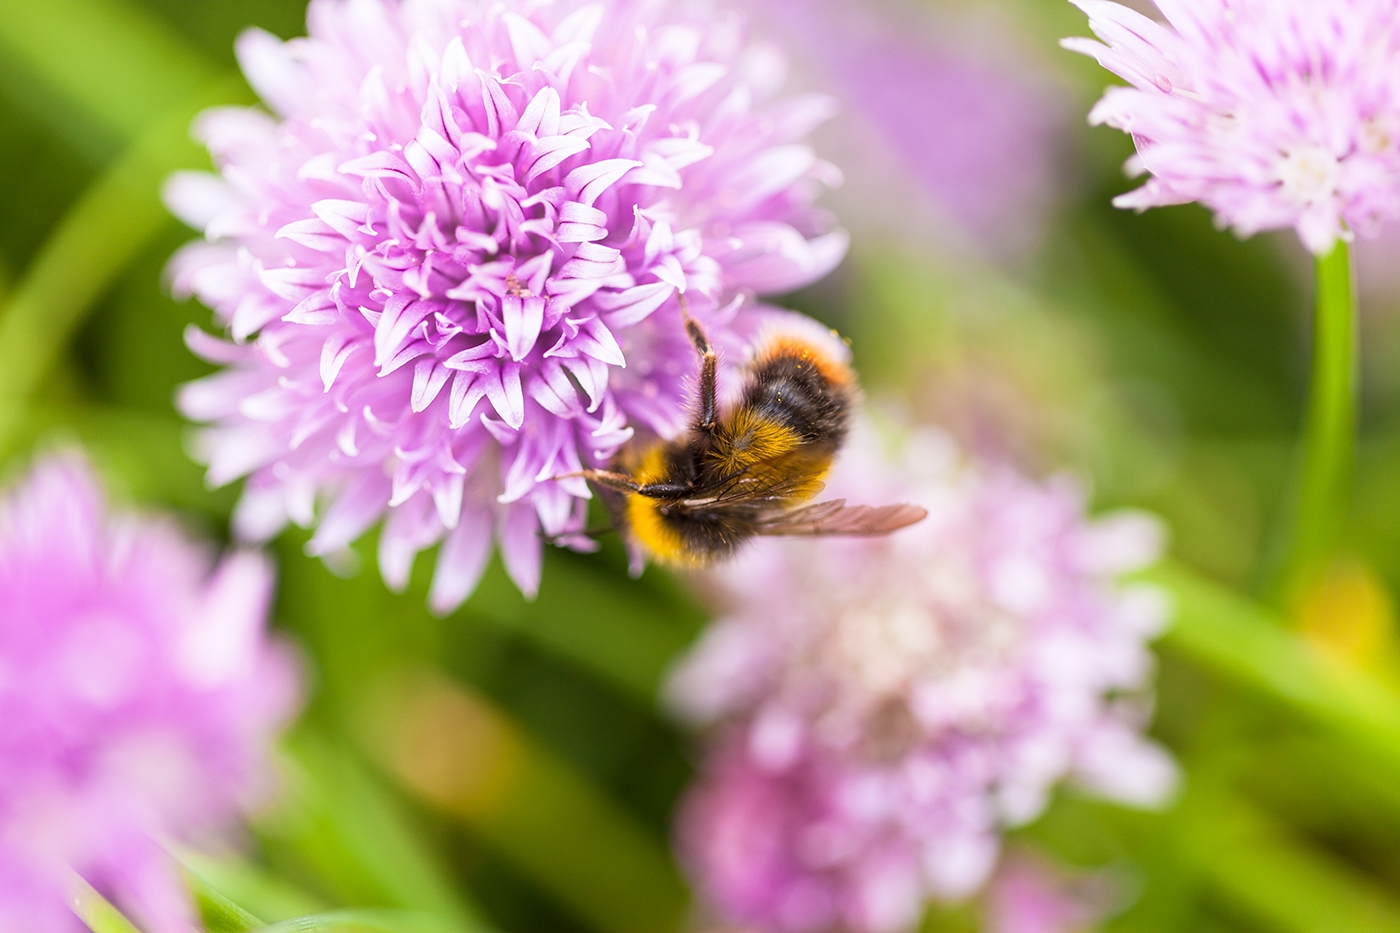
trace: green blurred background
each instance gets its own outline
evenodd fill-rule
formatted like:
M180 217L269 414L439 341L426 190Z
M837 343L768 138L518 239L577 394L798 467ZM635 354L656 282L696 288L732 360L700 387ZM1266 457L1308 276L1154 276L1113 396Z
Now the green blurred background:
M870 397L945 426L976 452L1012 459L1036 475L1069 469L1093 488L1095 509L1129 505L1156 510L1171 526L1173 563L1155 577L1174 588L1181 614L1163 645L1154 733L1178 755L1188 775L1182 798L1165 814L1134 813L1063 791L1048 815L1013 838L1066 868L1106 874L1117 893L1109 930L1400 930L1400 711L1391 597L1400 578L1400 287L1391 284L1384 243L1363 256L1363 420L1355 504L1346 528L1346 555L1314 589L1285 606L1272 600L1280 506L1288 492L1305 385L1311 266L1287 236L1237 242L1195 206L1134 215L1113 210L1130 141L1083 119L1107 79L1093 63L1057 50L1056 38L1085 32L1081 16L1064 0L991 0L879 6L848 1L886 28L927 34L930 57L966 34L993 48L977 67L1014 69L1018 81L1058 103L1042 152L1027 152L1048 174L1036 208L1000 228L969 233L933 209L915 222L869 206L871 185L899 198L878 163L843 162L852 194L831 199L855 235L851 258L831 279L784 301L848 333ZM302 555L302 532L278 541L282 583L275 617L303 648L312 688L307 713L287 743L284 797L257 820L243 851L185 856L213 929L247 926L222 895L265 922L338 907L424 910L447 929L491 928L512 933L662 933L696 921L669 849L670 811L692 772L692 749L657 710L656 687L668 663L702 627L707 613L681 583L655 570L632 582L615 545L592 557L551 550L539 600L524 603L496 564L465 608L446 620L426 613L426 559L405 596L388 594L373 567L374 540L360 542L361 567L332 570ZM234 36L252 23L285 37L301 32L305 5L294 0L0 0L0 449L13 476L39 446L82 442L121 499L177 511L201 533L223 541L236 490L206 490L172 406L174 387L207 371L181 344L186 325L211 326L207 309L171 301L161 283L166 258L192 236L160 207L158 186L171 169L208 165L184 130L203 105L252 101L231 57ZM976 907L931 910L928 930L975 929ZM798 84L824 83L796 49ZM847 111L862 115L861 86L844 92Z

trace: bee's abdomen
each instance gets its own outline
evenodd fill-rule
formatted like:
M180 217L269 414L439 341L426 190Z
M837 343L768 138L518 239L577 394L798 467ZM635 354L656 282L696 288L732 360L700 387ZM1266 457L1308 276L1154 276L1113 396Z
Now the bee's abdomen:
M754 379L746 391L743 406L760 420L789 429L807 443L826 441L839 445L845 436L850 405L847 390L831 383L807 361L788 358L776 358L766 362L762 370L756 370Z
M849 370L811 345L788 338L770 345L754 362L737 414L751 425L769 426L791 432L796 443L839 446L845 438L852 401L852 391Z

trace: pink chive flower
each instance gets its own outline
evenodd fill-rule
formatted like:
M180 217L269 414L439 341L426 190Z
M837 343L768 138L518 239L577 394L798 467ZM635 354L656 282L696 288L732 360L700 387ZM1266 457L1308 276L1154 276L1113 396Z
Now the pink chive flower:
M109 513L94 477L79 457L53 457L39 464L28 479L0 504L0 933L59 933L86 929L67 908L67 879L74 870L155 933L190 930L192 911L182 883L161 847L164 840L194 842L223 829L268 788L268 743L293 710L298 696L298 670L284 647L269 642L265 628L273 572L263 557L240 551L215 564L210 553L166 521Z
M1162 24L1109 0L1071 0L1089 15L1091 28L1106 44L1086 39L1064 39L1064 47L1090 55L1132 86L1111 88L1089 115L1092 123L1109 125L1133 135L1138 152L1130 167L1151 176L1144 186L1115 200L1115 205L1136 209L1198 201L1215 212L1220 223L1247 237L1261 230L1294 227L1307 248L1319 256L1354 232L1371 233L1382 220L1400 217L1400 72L1394 65L1400 50L1400 4L1393 0L1156 0L1168 23Z
M539 585L542 538L581 547L588 486L564 474L603 465L637 431L667 437L684 426L696 363L682 326L680 299L733 359L742 355L757 317L752 295L789 291L823 276L842 258L848 240L811 201L837 174L799 141L831 112L824 97L768 100L783 75L773 52L746 44L741 20L698 6L639 0L544 3L520 0L311 0L307 38L284 42L250 30L237 43L243 70L272 112L234 107L205 113L195 126L223 175L179 175L166 190L172 209L207 235L172 261L173 287L212 306L233 342L192 332L192 349L225 369L184 389L179 402L187 416L210 424L200 447L215 485L249 476L234 521L240 537L262 541L290 521L317 528L308 551L333 556L384 516L378 559L387 584L404 587L416 552L441 542L430 602L448 612L471 593L497 539L510 575L527 595Z
M677 668L668 686L669 703L683 718L712 730L700 777L683 808L678 831L680 850L702 895L726 921L781 933L842 929L871 933L893 933L914 927L928 898L967 899L987 880L997 860L1000 829L1037 817L1057 781L1069 776L1091 790L1131 804L1156 805L1170 792L1176 770L1165 752L1139 735L1154 662L1144 643L1164 622L1164 599L1154 588L1118 582L1120 574L1149 563L1158 552L1160 532L1152 518L1126 513L1087 521L1082 493L1067 479L1036 484L1007 469L961 465L941 435L916 432L893 461L879 455L880 443L867 427L853 436L827 490L865 502L910 501L929 508L926 521L886 538L770 541L749 551L743 566L717 572L729 609Z

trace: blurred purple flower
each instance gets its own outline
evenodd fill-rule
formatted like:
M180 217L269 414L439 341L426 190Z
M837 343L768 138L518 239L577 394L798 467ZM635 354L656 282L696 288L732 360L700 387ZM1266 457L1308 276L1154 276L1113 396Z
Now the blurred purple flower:
M1089 116L1092 123L1109 125L1133 135L1139 152L1129 166L1152 175L1144 186L1115 200L1115 205L1138 209L1197 201L1214 210L1220 223L1247 237L1261 230L1294 227L1307 249L1320 255L1354 232L1372 233L1381 221L1400 216L1400 71L1394 65L1400 50L1400 4L1393 0L1157 0L1167 26L1109 0L1071 0L1090 16L1090 26L1106 45L1086 39L1064 39L1064 47L1090 55L1133 86L1110 88Z
M1086 522L1082 494L1067 480L1037 485L1009 471L958 465L948 442L935 433L915 433L896 462L883 461L871 430L851 440L828 491L873 502L912 501L931 510L925 522L887 538L772 542L753 549L743 565L717 574L731 606L674 674L668 688L671 705L687 720L714 727L713 746L680 820L679 844L702 893L731 922L792 933L837 927L870 933L907 930L917 922L926 898L966 898L987 880L996 861L1000 827L1026 822L1042 812L1053 784L1069 774L1094 791L1132 804L1155 805L1171 791L1176 770L1165 753L1139 735L1146 704L1130 695L1148 687L1154 664L1144 643L1165 621L1164 599L1154 588L1119 584L1117 576L1154 560L1161 536L1155 520L1132 513Z
M837 92L843 106L835 128L843 134L841 160L852 187L849 201L878 199L886 204L851 205L842 216L886 212L900 233L929 222L913 216L921 209L910 201L910 192L923 190L942 223L951 220L990 253L1011 255L1034 239L1055 191L1060 129L1068 107L1053 77L1025 58L1004 53L1007 38L1003 23L989 29L980 23L959 24L930 13L926 6L899 2L852 3L841 0L748 0L816 72L821 83ZM888 174L891 166L904 174L897 182Z
M214 566L206 549L189 541L169 522L108 513L100 488L81 458L64 457L45 460L0 507L0 932L29 933L85 929L66 907L67 872L71 869L117 900L153 933L189 930L192 914L183 885L160 845L163 839L192 840L225 826L268 789L268 743L293 710L298 694L298 671L289 652L267 640L265 625L273 574L265 559L248 552L235 553Z
M801 97L760 105L783 77L779 61L746 45L741 20L701 8L643 0L539 4L525 0L312 0L308 38L282 43L262 32L246 32L237 45L244 72L281 121L249 108L209 111L196 124L224 176L181 175L168 188L168 201L210 240L187 248L173 262L175 289L206 300L232 332L233 344L192 332L191 347L226 370L186 387L179 402L186 415L212 424L201 449L216 485L251 474L234 522L242 538L263 540L290 521L318 526L308 550L324 556L344 548L387 513L378 556L386 583L402 588L417 552L443 540L430 601L437 611L451 611L473 590L497 537L508 572L527 595L539 587L542 533L580 548L588 490L583 480L554 477L606 462L636 429L667 436L683 426L695 360L681 324L677 293L719 344L739 356L753 320L751 294L788 291L823 276L843 257L847 239L811 202L836 172L798 141L831 113L825 98Z

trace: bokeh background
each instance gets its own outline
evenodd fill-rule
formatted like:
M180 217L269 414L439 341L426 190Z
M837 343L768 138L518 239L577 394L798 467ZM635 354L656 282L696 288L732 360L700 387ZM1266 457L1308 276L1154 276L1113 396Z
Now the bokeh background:
M1176 568L1274 602L1279 512L1290 482L1307 372L1311 263L1288 235L1236 241L1195 205L1136 215L1113 210L1131 140L1084 120L1107 77L1093 62L1058 49L1058 38L1087 32L1082 15L1064 0L749 0L753 27L790 57L792 88L833 93L842 109L815 142L846 180L825 202L853 233L851 256L831 278L782 301L843 331L872 402L944 427L974 454L1011 460L1036 476L1070 471L1092 489L1094 508L1142 506L1166 519ZM672 807L691 775L691 748L658 708L657 687L667 667L707 621L707 609L682 582L654 569L633 582L615 541L593 556L550 550L539 599L525 603L496 564L462 610L443 620L426 612L427 560L404 596L389 594L373 568L373 537L358 544L362 565L327 566L302 554L303 532L281 538L277 621L303 648L312 681L310 706L287 743L285 790L236 852L188 857L198 876L267 921L342 905L418 907L508 933L658 933L697 923L670 849ZM1346 555L1314 590L1270 613L1219 600L1210 604L1243 620L1233 649L1170 635L1162 645L1154 734L1175 753L1187 774L1182 795L1165 813L1133 812L1062 791L1049 813L1012 841L1099 889L1109 930L1400 930L1400 707L1392 599L1400 573L1400 234L1361 246L1363 405L1356 497L1345 531ZM208 165L185 132L200 107L253 100L232 59L236 33L253 23L286 38L303 31L304 3L285 0L0 0L0 455L14 477L38 448L77 441L86 446L119 499L172 510L210 539L224 540L236 489L207 490L171 401L175 387L209 370L182 346L183 328L211 322L206 308L171 300L161 275L170 253L193 236L160 206L159 183L172 169ZM926 930L977 929L976 907L931 910Z

